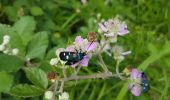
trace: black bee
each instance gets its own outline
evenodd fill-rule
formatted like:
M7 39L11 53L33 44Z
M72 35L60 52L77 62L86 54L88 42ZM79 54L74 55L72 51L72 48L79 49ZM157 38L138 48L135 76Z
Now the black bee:
M143 71L142 73L142 84L141 84L143 88L143 92L146 93L150 90L150 85L146 75Z
M85 52L80 52L82 51L77 52L79 51L74 52L70 52L64 51L66 52L60 52L59 56L61 60L66 61L65 65L72 65L76 63L77 62L82 60L86 54Z

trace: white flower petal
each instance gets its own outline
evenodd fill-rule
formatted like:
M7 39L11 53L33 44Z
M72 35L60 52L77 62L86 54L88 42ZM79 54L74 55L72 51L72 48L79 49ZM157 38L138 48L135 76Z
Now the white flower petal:
M69 100L69 94L67 92L63 92L60 96L59 94L59 100Z
M53 92L51 91L46 91L45 94L45 98L49 100L51 100L53 96Z

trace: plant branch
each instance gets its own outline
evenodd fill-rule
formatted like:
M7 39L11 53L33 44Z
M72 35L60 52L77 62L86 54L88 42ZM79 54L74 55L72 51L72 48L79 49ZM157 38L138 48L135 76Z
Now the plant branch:
M66 78L67 77L66 68L65 67L62 69L64 77Z
M56 80L54 84L54 88L52 100L55 100L55 92L57 91L58 85L58 80Z
M64 81L62 79L59 91L61 94L63 91L64 85Z
M101 64L101 66L105 72L109 72L109 71L104 61L103 60L102 56L100 55L102 54L98 54L99 61Z
M77 76L77 75L75 76L71 76L67 78L62 78L59 80L63 81L67 82L65 81L77 80L81 80L85 79L83 80L88 79L93 79L102 78L102 79L114 77L118 77L118 75L117 74L113 74L110 72L106 72L102 73L98 73L89 75L83 75Z
M119 68L120 62L121 61L117 60L116 65L116 73L121 80L126 80L127 78L122 76L119 71Z

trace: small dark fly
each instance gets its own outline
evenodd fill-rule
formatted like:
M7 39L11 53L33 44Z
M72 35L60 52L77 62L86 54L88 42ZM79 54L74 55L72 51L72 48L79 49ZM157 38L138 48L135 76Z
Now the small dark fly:
M146 75L143 71L142 73L142 84L141 84L143 88L143 92L146 93L150 90L150 85Z
M81 52L81 50L78 51L77 49L75 52L71 52L67 51L60 52L59 56L61 60L62 60L66 62L65 65L72 65L82 60L87 53L88 52ZM91 43L87 49L88 50L91 45L95 40L95 33L91 32L88 34L88 38L92 39L88 41L92 42Z

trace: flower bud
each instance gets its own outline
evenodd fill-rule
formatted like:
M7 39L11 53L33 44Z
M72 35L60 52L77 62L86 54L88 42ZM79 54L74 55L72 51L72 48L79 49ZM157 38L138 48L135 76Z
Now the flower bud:
M51 100L53 96L53 92L51 91L46 91L45 94L45 98L49 100Z
M97 34L93 32L89 32L87 38L88 36L88 41L92 42L96 42L97 40Z
M67 92L63 92L60 96L59 94L59 100L69 100L69 94Z
M132 67L128 66L123 70L123 74L124 72L126 76L129 76L130 75L132 71Z
M0 51L2 51L6 48L5 47L4 45L0 45Z
M54 83L57 78L57 74L54 72L49 72L47 75L48 79L52 82Z
M3 51L3 53L8 54L9 52L8 48L7 50Z
M58 62L58 58L53 58L50 60L50 64L53 66L57 64Z
M10 36L9 35L5 35L3 38L3 45L7 45L10 41Z
M12 49L12 55L17 55L19 51L16 47L15 49Z

